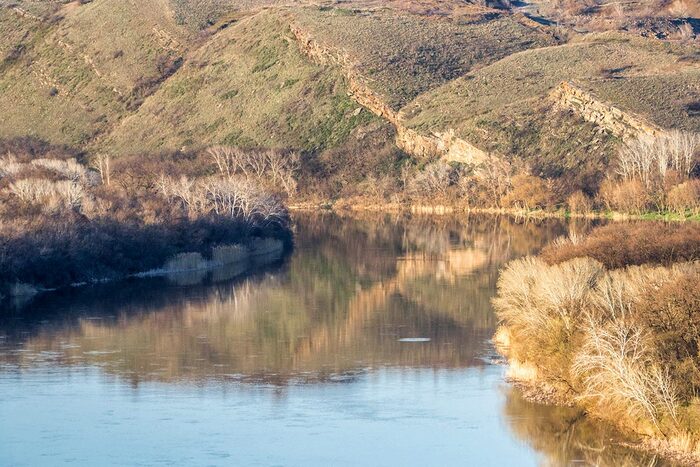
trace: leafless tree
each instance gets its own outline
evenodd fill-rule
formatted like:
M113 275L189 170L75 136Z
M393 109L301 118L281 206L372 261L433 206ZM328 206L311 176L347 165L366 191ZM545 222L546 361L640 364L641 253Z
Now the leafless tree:
M266 185L270 188L279 190L289 196L293 195L297 188L296 177L301 164L299 154L295 152L287 153L275 150L260 151L244 150L239 148L224 146L217 146L209 149L208 152L223 177L229 179L235 176L241 176L249 181L253 181L261 185Z
M618 173L627 180L637 179L642 181L648 189L657 181L663 180L668 170L672 169L687 177L694 171L698 163L697 156L700 149L700 135L692 133L675 130L656 136L644 135L626 144L620 151L618 157Z
M95 157L94 161L95 167L99 174L100 174L100 178L103 185L110 186L111 184L111 162L109 154L100 153Z
M286 210L278 198L260 189L258 185L242 177L222 178L218 177L198 180L192 180L185 177L174 179L162 175L156 185L157 191L164 197L172 202L178 202L191 219L201 215L212 214L242 219L252 224L265 226L270 224L283 222L287 215Z
M208 149L209 154L213 160L222 176L229 178L233 175L238 165L235 161L240 157L239 152L236 148L225 146L215 146Z

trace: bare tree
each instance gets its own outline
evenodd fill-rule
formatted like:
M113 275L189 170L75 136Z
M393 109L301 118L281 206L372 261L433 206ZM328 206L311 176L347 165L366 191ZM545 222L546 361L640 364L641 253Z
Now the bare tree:
M274 223L283 223L288 213L278 198L260 189L257 184L242 177L221 178L217 177L197 180L192 180L185 177L176 180L162 175L156 185L157 191L169 201L179 203L189 217L194 218L203 215L212 214L241 219L252 224L265 226Z
M297 187L296 177L300 168L301 163L299 154L296 152L285 154L279 151L270 150L265 152L266 166L266 170L270 175L271 180L274 185L281 187L289 197L296 193Z
M233 160L238 158L237 150L235 148L224 146L215 146L208 149L208 152L216 165L221 175L225 177L230 178L233 174L237 165Z
M300 159L299 154L295 152L287 153L275 150L259 151L243 150L239 148L223 146L216 146L209 149L208 152L218 169L220 174L225 178L230 178L240 175L245 179L281 191L290 196L296 192L297 187L296 178L300 165Z
M642 181L648 189L656 182L663 180L668 170L672 169L686 177L690 176L697 166L697 156L700 149L700 135L692 133L675 130L656 136L643 135L625 145L620 151L618 157L618 173L627 180L637 179Z
M95 167L100 175L100 178L103 185L110 186L111 182L111 162L109 154L99 153L95 158Z

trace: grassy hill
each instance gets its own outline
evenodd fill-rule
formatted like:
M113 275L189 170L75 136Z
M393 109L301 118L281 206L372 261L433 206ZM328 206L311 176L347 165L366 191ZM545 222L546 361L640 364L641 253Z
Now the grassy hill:
M43 11L42 16L28 16L22 11L34 11L30 2L17 7L0 7L0 34L11 41L2 41L4 57L0 66L0 103L6 124L0 126L0 137L32 135L56 143L85 147L111 128L119 119L137 106L138 102L174 70L184 51L185 32L176 26L164 2L113 1L96 1L83 5L75 2Z
M700 101L699 61L691 48L659 41L609 33L587 37L575 43L529 50L514 54L491 65L473 72L422 95L401 110L406 126L425 134L452 128L457 135L485 150L508 156L534 161L544 176L555 176L563 170L581 170L581 165L591 162L599 171L616 150L615 138L598 126L588 123L578 114L558 110L549 95L563 82L570 82L622 110L660 127L700 131L700 117L691 110L693 103Z
M340 72L310 62L299 51L282 17L274 11L263 11L240 21L219 33L199 49L190 54L185 65L134 113L120 122L101 146L128 152L178 149L182 147L222 144L241 146L291 147L311 149L336 145L344 140L352 129L374 118L346 96L346 82Z
M564 81L591 96L599 107L630 116L650 127L700 132L700 46L691 38L669 41L621 32L591 33L547 25L547 19L534 16L532 7L510 11L460 1L406 0L355 0L343 3L297 0L282 4L265 0L155 0L151 2L105 0L53 2L0 0L0 106L3 110L0 138L31 136L94 153L103 152L118 156L200 149L212 144L298 149L324 167L358 163L363 157L372 162L363 175L378 167L377 154L390 154L385 169L406 158L387 148L398 133L401 148L416 159L416 168L426 165L425 155L440 156L435 150L460 139L482 153L492 153L542 177L559 178L566 174L601 180L617 150L622 136L580 109L559 103L556 92ZM374 153L362 156L362 138L370 133ZM581 14L599 15L610 9L601 3L596 11ZM675 21L666 8L662 20ZM376 144L380 134L386 144Z
M459 77L477 67L482 67L514 53L531 48L556 45L554 38L531 25L524 24L516 18L493 11L475 10L473 15L450 20L412 15L389 9L373 10L322 7L318 8L297 8L292 11L295 22L326 47L340 49L347 54L359 72L365 76L373 90L383 96L388 104L396 110L423 93Z

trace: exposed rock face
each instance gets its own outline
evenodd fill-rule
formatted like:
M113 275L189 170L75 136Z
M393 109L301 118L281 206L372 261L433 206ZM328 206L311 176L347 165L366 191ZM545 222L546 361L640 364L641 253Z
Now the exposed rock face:
M368 85L365 78L357 69L353 60L347 53L321 44L308 33L296 25L291 24L290 28L302 52L311 59L319 63L338 67L342 70L348 81L349 95L369 111L393 124L397 133L396 143L399 148L412 155L419 158L442 158L448 161L476 164L483 162L487 157L486 153L468 142L456 137L453 130L427 135L423 135L403 125L400 113L395 111L387 104L385 99Z
M602 101L586 91L568 82L564 82L552 91L551 96L558 108L572 110L580 115L586 120L595 124L607 130L612 134L623 139L632 139L644 134L654 136L662 132L662 129L640 118Z

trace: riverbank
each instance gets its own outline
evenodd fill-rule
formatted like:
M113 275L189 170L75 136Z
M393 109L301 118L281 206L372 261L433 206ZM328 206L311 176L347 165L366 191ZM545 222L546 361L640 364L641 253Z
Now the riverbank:
M696 223L680 224L639 223L631 226L613 224L595 229L586 237L555 241L537 256L512 261L501 271L494 306L500 323L493 342L509 362L508 378L521 387L529 398L538 402L578 406L590 416L602 419L639 438L638 449L655 452L680 462L697 465L700 460L700 399L697 395L700 388L700 358L697 351L700 340L700 289L700 228Z
M681 216L676 213L665 212L650 212L642 214L632 214L610 211L595 211L580 213L563 210L550 211L538 209L531 210L512 208L482 208L456 204L422 204L357 202L350 200L334 200L336 201L313 202L298 201L287 206L290 211L308 212L312 211L325 210L337 212L374 212L423 214L436 215L448 215L460 213L467 213L495 215L504 215L521 218L591 219L621 221L641 220L675 222L700 222L700 215Z
M80 160L60 149L44 148L44 158L25 148L8 154L0 162L0 296L27 296L43 291L83 284L109 281L142 274L147 271L191 270L207 268L240 260L240 256L253 255L267 240L291 248L292 236L289 214L280 196L255 182L219 174L193 174L194 171L169 167L162 161L156 171L144 173L132 164L113 174L108 159L94 169L96 161Z
M244 273L254 266L265 266L280 260L285 254L291 250L292 245L289 239L255 237L250 239L245 243L226 245L219 245L211 248L211 254L208 259L199 252L185 252L177 254L166 261L161 267L138 272L114 276L94 278L57 287L49 288L34 284L18 282L4 286L1 290L5 293L0 295L0 302L6 298L22 301L26 301L41 293L51 292L67 287L79 287L117 281L130 278L165 277L176 282L198 282L201 278L201 274L211 272L218 273L219 279L232 278Z

